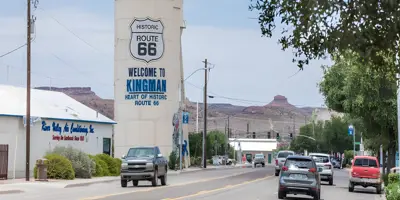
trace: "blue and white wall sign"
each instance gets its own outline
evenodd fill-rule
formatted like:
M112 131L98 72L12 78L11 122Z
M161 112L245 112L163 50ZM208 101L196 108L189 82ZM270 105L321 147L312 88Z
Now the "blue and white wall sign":
M352 136L354 133L354 129L353 125L349 125L348 130L348 135Z
M165 68L141 67L138 68L128 68L128 75L129 77L126 81L126 89L125 100L130 100L134 101L134 106L157 106L161 103L159 102L167 100L167 81L165 77Z
M189 122L189 112L183 112L183 124L188 124Z
M89 133L94 134L95 132L94 128L90 123L89 127L84 126L77 123L70 123L70 125L67 121L64 125L60 125L59 123L53 122L49 125L45 122L47 121L42 121L42 125L41 130L47 132L55 132L59 134L59 135L67 133L71 134L76 133L80 133L85 135L86 137Z

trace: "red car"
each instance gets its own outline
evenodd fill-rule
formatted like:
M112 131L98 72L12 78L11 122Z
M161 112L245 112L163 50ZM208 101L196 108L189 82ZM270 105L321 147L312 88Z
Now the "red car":
M355 186L361 186L365 188L370 187L375 187L378 194L382 194L382 180L381 178L379 162L377 158L372 156L355 156L352 163L352 168L351 168L349 184L348 188L349 192L353 192Z

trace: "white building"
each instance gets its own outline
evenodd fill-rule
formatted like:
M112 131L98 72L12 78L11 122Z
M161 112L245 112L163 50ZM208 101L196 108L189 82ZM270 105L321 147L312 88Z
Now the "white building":
M181 42L181 35L184 28L183 11L183 0L164 1L154 0L119 0L115 2L114 63L114 92L115 96L114 107L114 119L117 123L115 127L115 156L119 157L126 153L130 147L157 145L166 157L174 150L179 148L179 125L184 131L183 141L188 144L187 122L182 123L181 117L177 115L179 108L181 81L183 77L183 72Z
M237 153L235 157L235 159L239 161L244 155L248 161L251 161L255 154L264 154L264 155L266 159L266 164L272 164L273 162L273 151L277 149L277 144L278 144L276 139L248 139L250 138L243 139L233 138L229 138L229 142L232 147L234 147L235 152Z
M114 121L104 116L61 92L48 91L33 89L31 91L31 116L30 153L30 169L31 177L36 160L41 158L50 150L57 146L71 146L90 154L106 153L111 155L111 141ZM26 88L17 87L5 85L0 85L0 178L20 178L25 176L26 142L26 129L24 125L26 109Z

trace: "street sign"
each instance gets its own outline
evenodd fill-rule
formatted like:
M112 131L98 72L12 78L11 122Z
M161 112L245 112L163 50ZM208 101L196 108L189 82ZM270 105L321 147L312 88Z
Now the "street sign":
M355 145L360 145L362 143L358 142L354 142Z
M348 130L348 135L352 136L354 133L354 129L353 125L349 125Z
M187 112L183 112L183 124L188 124L189 122L189 113Z
M131 30L130 52L133 58L143 61L147 63L158 60L163 56L164 52L164 26L161 20L155 19L146 18L142 19L134 19L130 26Z

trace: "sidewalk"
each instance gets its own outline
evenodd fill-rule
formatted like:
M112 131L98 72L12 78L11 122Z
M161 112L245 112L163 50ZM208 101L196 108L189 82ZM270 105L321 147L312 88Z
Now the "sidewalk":
M0 194L6 194L21 193L27 190L34 190L38 188L46 187L57 188L67 188L87 186L95 184L106 183L112 182L121 180L119 176L112 176L108 177L96 177L89 179L60 180L49 179L47 182L37 181L32 177L29 182L26 182L25 179L20 179L0 180ZM174 176L178 175L182 173L189 173L201 171L206 170L219 170L236 168L245 167L252 167L252 164L236 164L238 165L231 166L219 165L221 166L208 165L206 169L198 167L192 167L185 169L175 171L169 170L168 173L169 176Z

